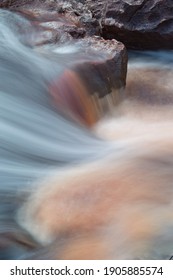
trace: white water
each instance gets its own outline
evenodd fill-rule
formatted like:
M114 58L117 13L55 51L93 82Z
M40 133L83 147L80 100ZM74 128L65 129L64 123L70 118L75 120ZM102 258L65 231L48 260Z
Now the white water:
M12 19L10 14L1 10L0 35L0 132L0 188L5 189L9 187L17 188L22 187L34 179L42 175L52 169L62 164L87 160L96 158L101 154L106 153L109 148L106 143L98 139L90 133L84 128L78 126L58 113L51 103L47 90L48 82L55 77L59 75L63 70L62 56L59 55L60 64L56 63L50 62L44 58L32 49L22 44L19 40L20 38L17 33L10 29L12 25L14 30L14 19L11 25ZM28 23L24 21L22 24L28 26Z
M172 90L172 81L167 72L158 73L155 77L154 88L160 89L161 103L152 105L147 103L157 95L153 89L153 81L147 73L139 72L144 69L151 69L154 74L156 69L172 71L173 52L148 52L140 53L136 52L130 55L129 72L127 82L127 100L118 107L111 115L100 121L92 132L68 119L53 106L48 91L48 83L63 72L70 57L77 55L78 49L68 46L65 54L62 48L56 51L56 61L50 60L39 53L39 49L35 50L32 46L28 46L29 39L24 31L29 28L32 36L32 29L27 21L6 11L0 11L0 18L0 200L0 233L13 232L15 227L14 218L19 201L17 199L23 193L27 192L31 187L36 186L36 182L41 181L68 165L70 170L74 168L74 177L69 171L69 178L78 178L78 170L74 166L82 162L87 163L100 159L100 165L95 164L96 176L96 187L116 174L116 169L120 161L128 164L129 157L136 158L138 154L148 158L150 144L145 146L145 142L151 144L151 155L155 148L155 141L158 146L158 156L160 144L165 145L167 154L171 153L169 139L172 139L172 106L162 107L162 100L169 100ZM100 234L111 246L109 257L116 258L115 249L119 251L119 256L123 258L126 254L132 258L138 256L133 253L133 243L129 242L128 236L121 234L122 227L118 216L117 223L109 225L110 231L103 228ZM170 224L166 227L163 221L165 228L158 233L154 247L163 240L163 252L156 255L153 248L148 256L157 258L157 255L161 258L169 256L168 248L172 241L172 229ZM10 249L2 251L0 257L16 258L21 256L20 249L12 246ZM171 186L171 160L168 160L168 175L163 171L163 175L165 185ZM86 185L90 183L90 173L92 173L92 166L82 165L82 174L86 172ZM150 209L150 203L143 204L139 208L142 214ZM144 177L150 176L153 181L152 177L144 164ZM163 215L154 211L153 218L157 220L160 214L165 220ZM16 25L19 20L23 27L22 33ZM121 211L122 217L130 215L125 209ZM128 98L131 94L130 85L134 94L133 99L129 101ZM138 179L138 173L143 172L135 169L134 173ZM169 192L163 192L163 196L169 196ZM108 163L106 156L113 158ZM159 83L164 74L164 82ZM124 249L123 244L126 244L126 253ZM149 99L145 100L146 92ZM151 171L157 168L151 166ZM133 212L138 212L138 206ZM71 47L72 52L67 56ZM146 86L143 93L144 81ZM80 167L79 169L79 183L80 181ZM125 178L123 172L121 178ZM92 196L94 190L90 190ZM105 200L104 196L99 199ZM111 170L110 174L105 172ZM155 187L156 182L151 186ZM30 233L33 229L29 228ZM169 237L167 241L165 236Z
M28 21L7 11L0 11L0 234L15 232L14 220L15 212L18 205L18 197L20 198L22 193L27 193L34 182L68 164L75 164L84 161L91 161L107 153L110 149L109 145L95 136L85 128L76 124L61 113L55 108L48 92L48 86L53 79L58 76L65 70L64 55L60 54L56 54L56 61L47 59L40 54L38 50L33 49L32 46L28 46L32 36L36 36ZM0 258L18 256L18 249L1 249ZM70 61L66 53L65 61Z

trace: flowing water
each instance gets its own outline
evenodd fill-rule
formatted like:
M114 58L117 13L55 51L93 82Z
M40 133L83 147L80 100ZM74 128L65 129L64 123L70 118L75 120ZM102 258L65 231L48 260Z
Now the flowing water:
M172 96L173 52L129 52L129 60L126 93L125 100L116 107L112 107L109 113L103 117L91 129L76 121L66 107L66 112L61 108L57 109L49 94L49 84L63 74L69 64L74 62L80 51L74 45L56 49L56 60L51 50L42 51L29 44L32 36L36 36L29 22L20 17L6 11L0 11L0 18L0 258L44 258L75 259L92 258L97 259L132 258L169 258L173 253L173 177L172 173L173 163ZM76 78L71 77L71 87L75 89ZM25 30L30 30L29 37Z

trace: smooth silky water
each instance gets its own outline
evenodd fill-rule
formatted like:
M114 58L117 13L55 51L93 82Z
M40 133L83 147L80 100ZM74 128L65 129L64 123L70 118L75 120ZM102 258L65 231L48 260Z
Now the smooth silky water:
M100 119L92 128L88 128L78 122L67 113L57 109L49 94L49 86L50 82L63 74L68 64L79 52L78 48L73 46L54 48L54 55L51 48L35 48L29 44L32 36L36 36L29 23L21 17L5 11L0 11L0 259L38 258L79 259L166 259L173 254L173 179L172 171L173 165L173 133L172 127L173 123L172 96L173 52L133 52L129 53L127 84L125 91L125 99L118 106L110 106L110 112ZM30 31L30 37L25 33L25 29ZM22 25L22 32L18 27ZM53 59L56 52L56 60Z

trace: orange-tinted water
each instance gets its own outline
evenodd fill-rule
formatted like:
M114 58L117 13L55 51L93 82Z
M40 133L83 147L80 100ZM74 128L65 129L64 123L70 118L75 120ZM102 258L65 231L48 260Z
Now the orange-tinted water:
M61 63L53 63L39 53L23 45L11 29L4 13L2 13L0 28L0 110L1 118L0 127L1 131L0 142L0 238L1 258L37 258L76 259L168 259L173 253L173 169L172 90L172 52L148 52L130 54L125 100L115 107L110 105L110 111L96 123L97 117L92 117L96 114L95 104L89 105L90 99L85 100L86 90L76 74L68 72L63 76L64 71L63 56L58 56ZM54 96L57 86L50 87L50 82L57 81L58 76L61 82L68 80L65 88L62 82L65 98L61 94L61 83L58 84L58 97ZM57 106L50 97L50 90L61 109L57 110ZM68 96L71 84L74 96L71 101ZM91 128L84 127L83 123L92 124ZM110 104L111 97L102 101ZM64 109L69 110L66 115Z

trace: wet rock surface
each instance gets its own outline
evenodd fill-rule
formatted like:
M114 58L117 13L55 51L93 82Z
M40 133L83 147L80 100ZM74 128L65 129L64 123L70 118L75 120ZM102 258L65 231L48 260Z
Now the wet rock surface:
M90 59L87 59L85 64L81 63L77 63L76 70L83 80L86 85L86 87L90 87L90 92L93 94L97 93L99 97L103 97L107 94L111 93L113 89L119 89L125 86L127 67L126 69L127 61L127 54L123 44L115 40L116 39L110 40L105 40L96 36L92 37L88 37L81 40L80 41L81 48L88 54L90 54ZM90 77L89 77L92 72L94 74ZM90 81L90 83L87 82Z
M100 28L99 21L95 18L94 18L92 13L84 3L86 1L32 1L28 2L22 1L20 6L18 1L11 1L10 9L23 16L29 21L34 31L34 32L29 31L28 34L25 29L24 31L27 43L32 46L42 46L44 45L51 46L52 49L57 47L71 44L76 46L78 50L77 54L72 53L67 66L74 70L80 77L88 89L89 93L93 95L95 94L99 97L103 97L108 94L113 90L121 89L125 86L127 67L127 55L126 50L123 44L115 40L106 40L99 36ZM56 50L54 53L54 59L56 59ZM67 51L66 56L71 55Z
M170 0L110 0L101 0L95 1L87 0L83 1L71 0L65 1L47 0L39 1L33 0L27 1L23 0L23 1L14 0L10 1L5 0L0 3L0 7L10 8L10 9L19 11L33 19L35 23L39 24L43 27L51 30L53 39L63 42L75 38L82 38L86 36L100 35L106 39L115 39L125 44L125 46L131 49L173 49L173 2Z
M170 0L112 0L105 1L105 0L94 1L86 0L86 4L92 12L94 17L99 21L102 28L102 34L104 38L109 39L115 38L120 41L124 43L128 48L137 49L161 49L159 48L172 49L173 47L173 2Z
M73 47L74 48L66 46L66 66L67 70L59 77L50 83L50 93L59 108L59 103L62 108L68 108L68 110L74 113L84 124L91 125L95 123L103 113L110 110L109 103L105 98L105 96L109 95L110 103L115 105L121 101L123 97L121 89L125 87L127 67L127 54L123 44L115 40L109 40L105 41L104 39L95 36L93 37L87 37L78 41L74 42ZM48 55L54 62L57 58L57 53L60 54L63 49L53 46L51 55L45 52L44 55ZM99 109L96 112L95 108ZM104 102L99 102L100 100Z
M35 1L33 0L20 0L22 1L16 0L4 0L0 1L0 8L12 8L19 7L24 5L31 4Z
M13 11L19 12L31 20L36 23L44 26L53 31L57 30L56 32L60 38L64 33L69 35L67 39L68 41L71 37L74 38L81 38L87 35L91 36L100 34L100 27L98 21L92 16L92 12L80 1L71 0L69 1L39 0L38 1L34 0L27 1L23 0L24 1L13 0L15 1L5 1L0 4L0 8L7 8Z

